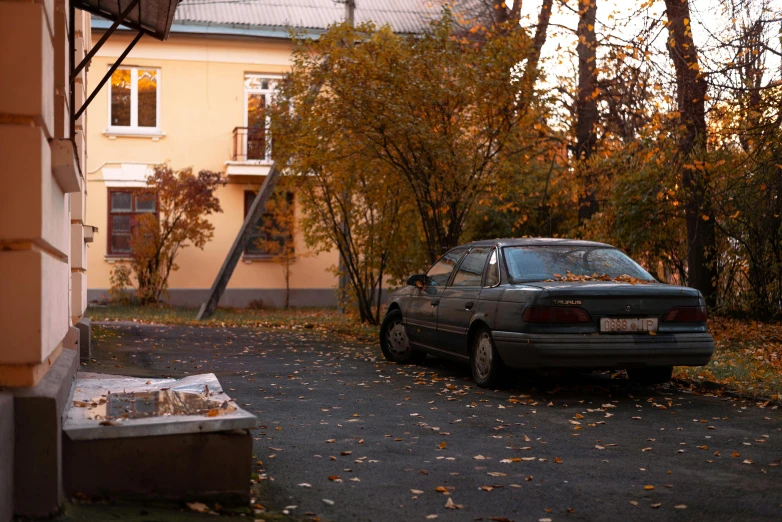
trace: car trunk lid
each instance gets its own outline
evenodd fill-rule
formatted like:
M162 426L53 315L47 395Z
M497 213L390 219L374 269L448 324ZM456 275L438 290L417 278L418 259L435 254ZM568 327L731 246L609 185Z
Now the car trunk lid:
M558 306L578 306L586 310L595 319L602 317L659 317L675 306L698 306L702 304L699 292L691 288L654 283L648 284L634 284L613 282L592 281L588 282L543 282L527 284L544 290L536 304Z

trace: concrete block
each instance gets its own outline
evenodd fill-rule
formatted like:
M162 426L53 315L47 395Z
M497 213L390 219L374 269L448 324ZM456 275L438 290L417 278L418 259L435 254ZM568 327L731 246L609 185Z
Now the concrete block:
M14 403L13 396L8 392L0 392L0 522L10 522L13 514L13 490L14 436Z
M37 364L49 357L65 336L70 325L68 286L70 271L68 264L43 252L31 250L0 252L0 302L13 304L4 308L0 318L0 329L3 333L3 346L14 346L13 350L0 350L0 364Z
M82 224L74 223L70 223L70 238L71 242L70 249L70 267L87 270L87 259L86 244L84 240L84 232Z
M82 224L85 224L86 214L85 203L86 201L84 189L81 192L71 193L67 196L70 198L70 205L71 221L78 221Z
M78 358L80 358L80 341L81 331L75 326L71 326L73 327L69 327L68 332L63 340L63 348L66 349L71 350L76 352Z
M0 178L13 181L13 190L0 191L0 240L29 240L42 239L67 256L70 246L66 236L67 227L70 222L66 215L66 202L64 193L52 174L51 149L42 130L37 127L12 125L0 125L0 158L4 158L0 167Z
M235 506L246 505L249 500L249 481L251 473L252 437L246 429L227 432L201 433L94 440L73 440L63 432L63 466L65 491L68 496L80 493L90 496L116 498L156 498L191 501L195 499Z
M79 338L80 354L81 360L89 360L91 357L91 329L92 331L91 319L87 317L84 317L74 326L79 329Z
M79 317L83 315L87 306L87 275L83 272L71 272L71 282L72 286L71 293L71 316L75 317Z
M0 113L35 118L45 129L48 138L54 135L54 50L45 8L42 4L22 2L0 2L0 49L4 50L0 55L0 70L13 73L0 75Z
M27 517L39 517L48 516L58 511L63 500L62 459L62 415L71 395L78 364L77 353L72 350L63 350L47 374L36 387L14 389L14 416L15 420L14 451L14 510L17 515Z

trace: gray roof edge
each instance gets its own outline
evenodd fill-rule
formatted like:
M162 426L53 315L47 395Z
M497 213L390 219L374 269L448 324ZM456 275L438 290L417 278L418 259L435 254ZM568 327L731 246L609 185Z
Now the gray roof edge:
M176 22L171 25L170 33L238 36L261 37L283 39L291 39L289 27L275 26L250 26L227 24L209 24L194 22ZM112 22L94 16L91 23L92 29L105 30L111 28ZM297 33L307 38L317 39L325 31L320 29L307 29L299 28ZM121 30L133 30L128 28L120 26Z

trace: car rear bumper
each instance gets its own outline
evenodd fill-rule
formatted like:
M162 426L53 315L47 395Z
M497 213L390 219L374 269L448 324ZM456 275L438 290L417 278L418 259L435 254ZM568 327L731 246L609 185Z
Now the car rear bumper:
M714 342L710 333L671 333L654 335L644 334L615 335L571 334L534 334L494 331L493 337L497 350L507 366L514 368L619 368L653 366L700 366L708 363L714 351Z

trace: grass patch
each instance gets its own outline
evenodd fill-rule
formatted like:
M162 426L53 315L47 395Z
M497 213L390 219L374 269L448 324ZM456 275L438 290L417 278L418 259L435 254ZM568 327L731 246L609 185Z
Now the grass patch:
M87 307L86 316L95 321L130 321L145 324L156 324L219 327L244 327L324 330L360 342L377 342L379 327L363 324L353 314L340 314L336 309L322 308L264 309L244 309L218 308L212 317L203 321L195 320L199 309L182 307L162 306L99 305Z
M776 400L782 399L782 324L745 320L723 317L709 319L710 330L715 339L715 353L709 364L703 367L676 367L675 376L696 381L712 381L746 395L756 397L766 397Z

